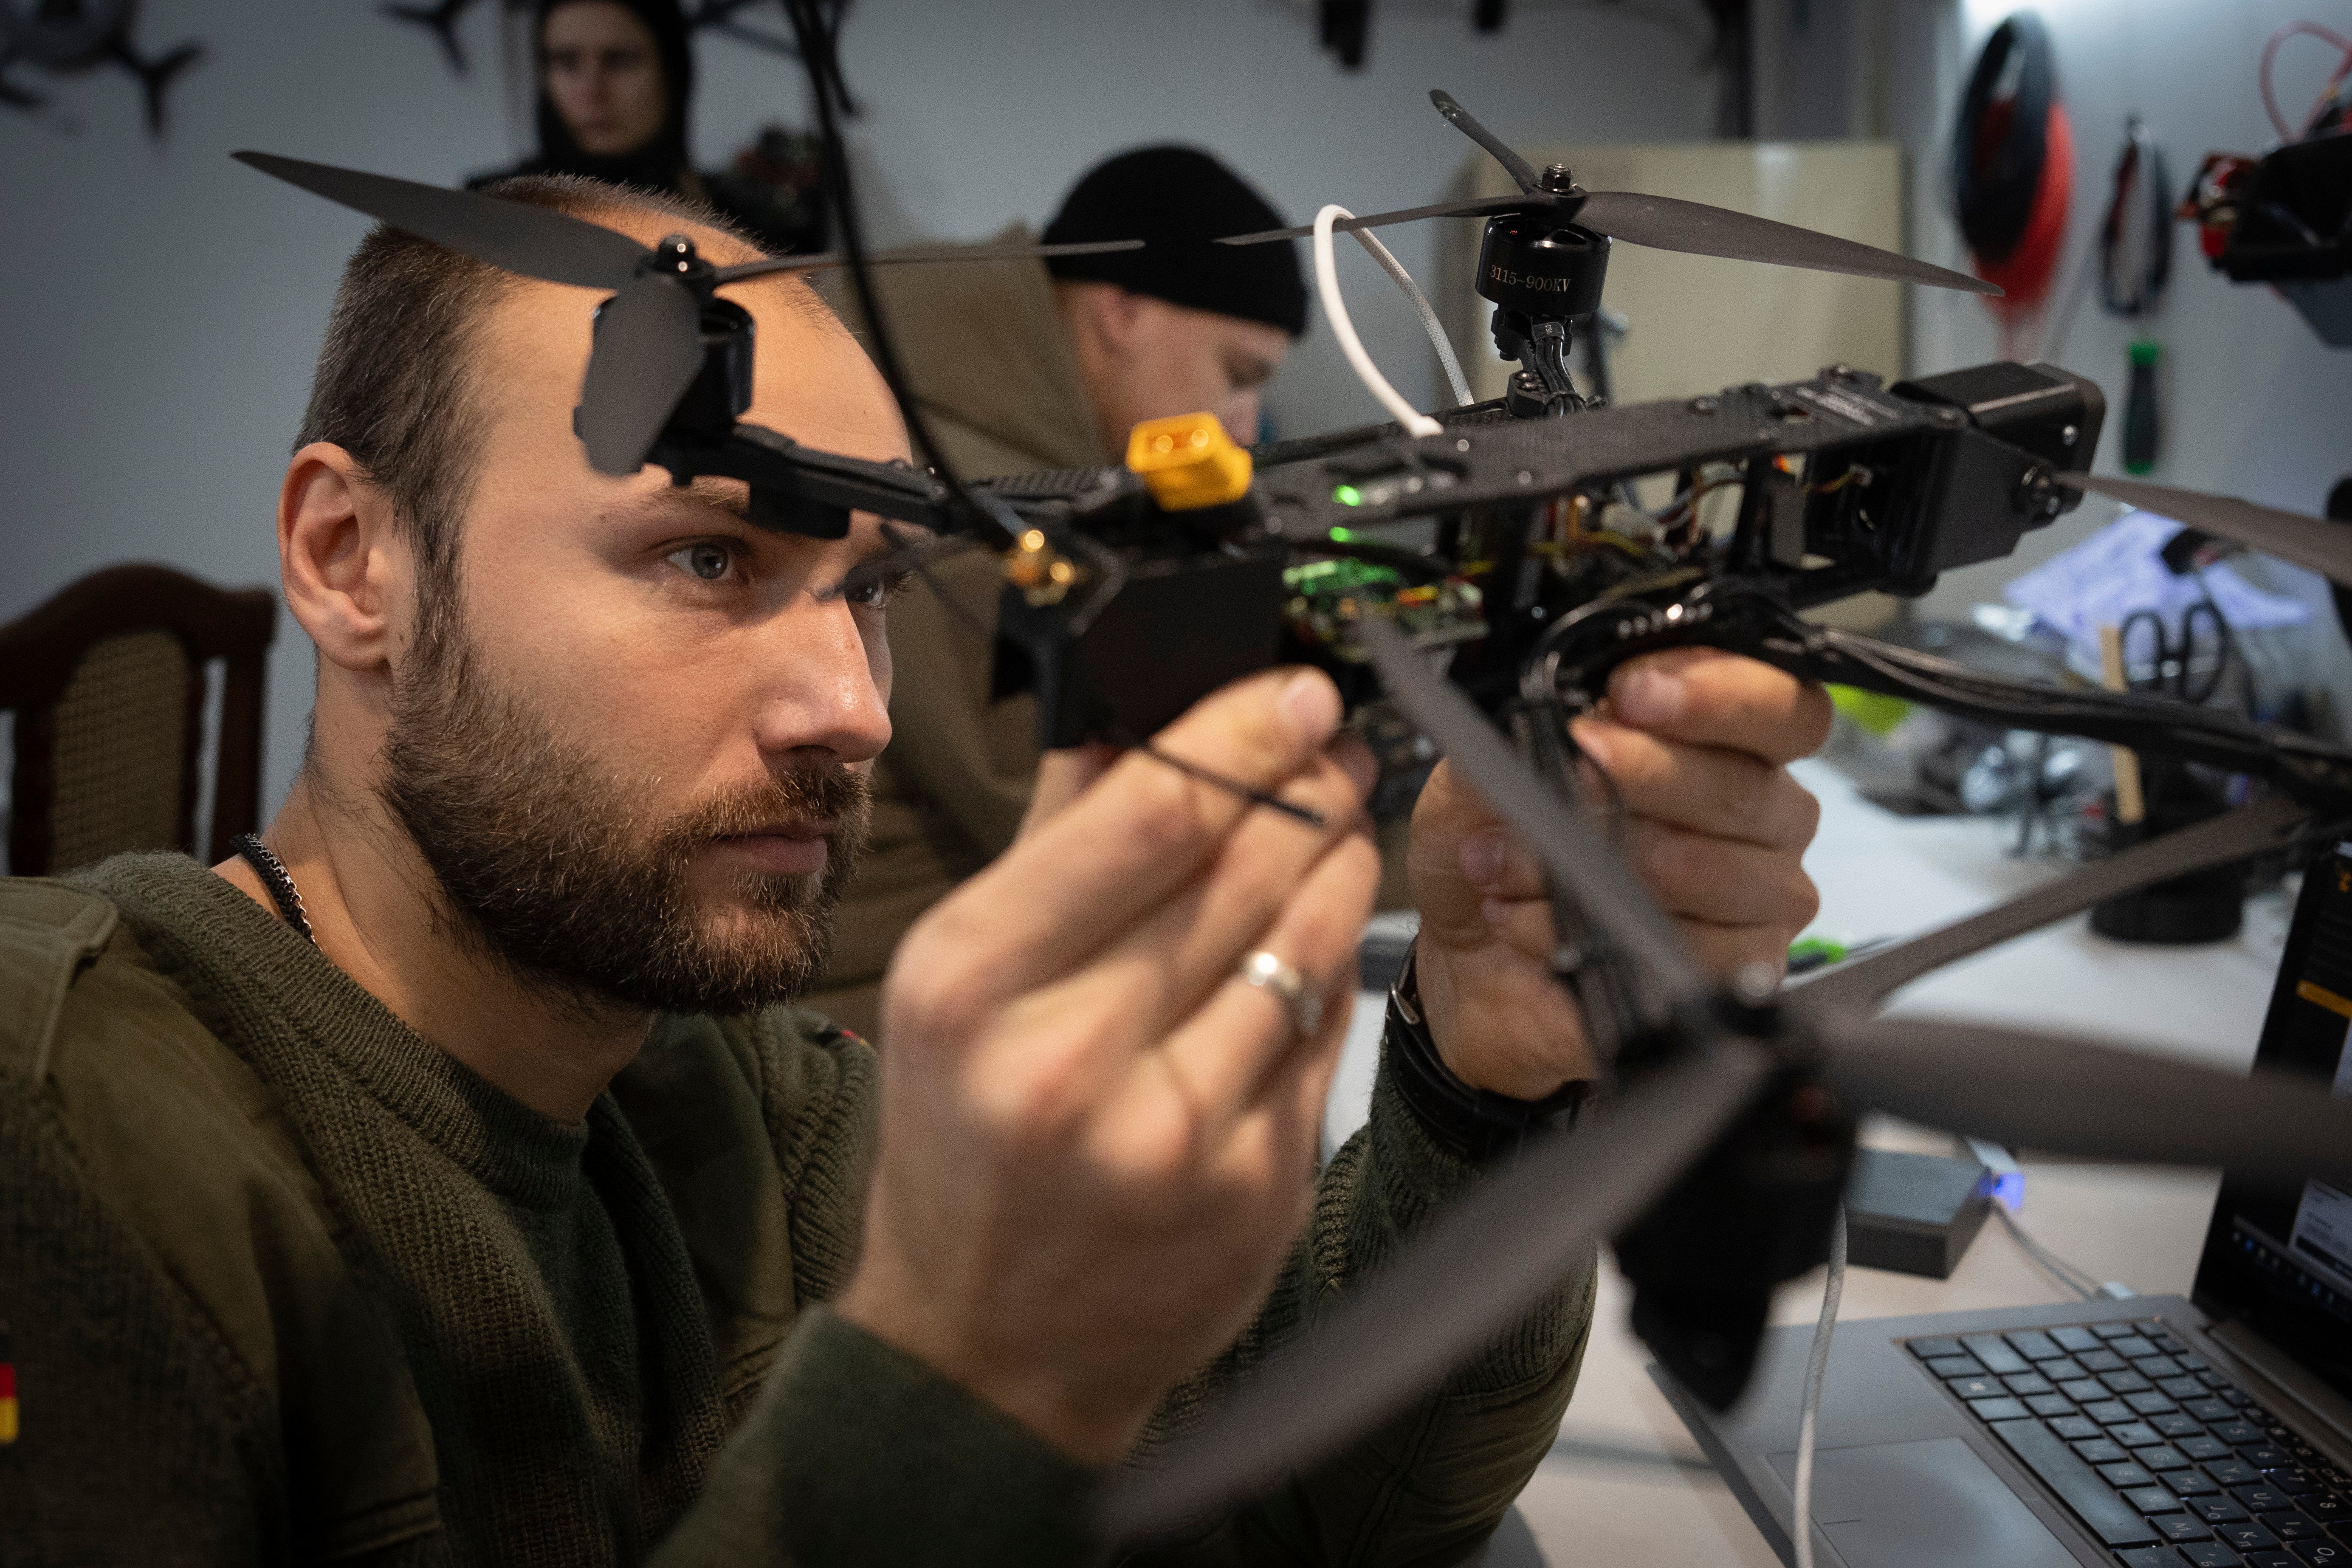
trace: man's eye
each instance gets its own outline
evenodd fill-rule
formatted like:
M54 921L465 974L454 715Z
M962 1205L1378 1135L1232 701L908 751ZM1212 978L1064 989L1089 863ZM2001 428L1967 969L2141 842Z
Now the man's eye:
M910 581L913 574L908 571L894 572L861 569L853 573L844 584L843 596L854 604L871 608L885 609Z
M672 552L666 559L692 576L706 582L720 582L728 576L735 564L735 553L724 545L710 542L701 542Z

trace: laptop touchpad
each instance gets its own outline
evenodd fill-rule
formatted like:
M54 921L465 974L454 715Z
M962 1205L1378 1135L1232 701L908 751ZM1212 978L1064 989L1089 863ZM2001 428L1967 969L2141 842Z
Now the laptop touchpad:
M2057 1540L1963 1440L1942 1438L1821 1450L1816 1454L1813 1516L1847 1568L2079 1568L2079 1559ZM1768 1456L1782 1482L1793 1484L1794 1451Z

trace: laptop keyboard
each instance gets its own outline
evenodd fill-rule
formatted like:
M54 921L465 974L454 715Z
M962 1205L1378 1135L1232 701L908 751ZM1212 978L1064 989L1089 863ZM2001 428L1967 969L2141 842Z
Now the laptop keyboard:
M2127 1568L2352 1568L2352 1479L2192 1351L2158 1320L1907 1340L1907 1350Z

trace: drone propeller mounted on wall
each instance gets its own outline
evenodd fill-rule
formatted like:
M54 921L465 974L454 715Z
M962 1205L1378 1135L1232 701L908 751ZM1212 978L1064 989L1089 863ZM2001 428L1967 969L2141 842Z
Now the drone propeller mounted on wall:
M48 97L6 79L11 69L23 66L59 78L79 75L110 64L133 76L141 86L148 134L160 140L165 128L165 94L172 84L205 54L204 44L191 40L152 58L142 53L131 39L138 7L134 0L0 0L0 104L35 113L49 106Z

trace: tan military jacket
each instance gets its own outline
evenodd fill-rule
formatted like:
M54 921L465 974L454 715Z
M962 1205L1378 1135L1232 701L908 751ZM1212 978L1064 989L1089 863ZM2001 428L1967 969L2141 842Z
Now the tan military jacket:
M930 570L942 596L919 581L895 603L888 620L895 674L890 707L894 738L877 768L873 843L841 908L833 968L806 1005L849 1028L875 1037L877 985L900 936L927 908L1010 846L1033 788L1037 759L1035 704L1025 697L992 703L989 692L1000 578L993 557L979 552L942 560ZM969 478L1102 466L1107 462L1048 274L1040 261L898 267L877 274L886 318L927 420L950 462ZM987 244L1027 243L1034 237L1016 225ZM865 337L854 302L843 302L845 319Z

